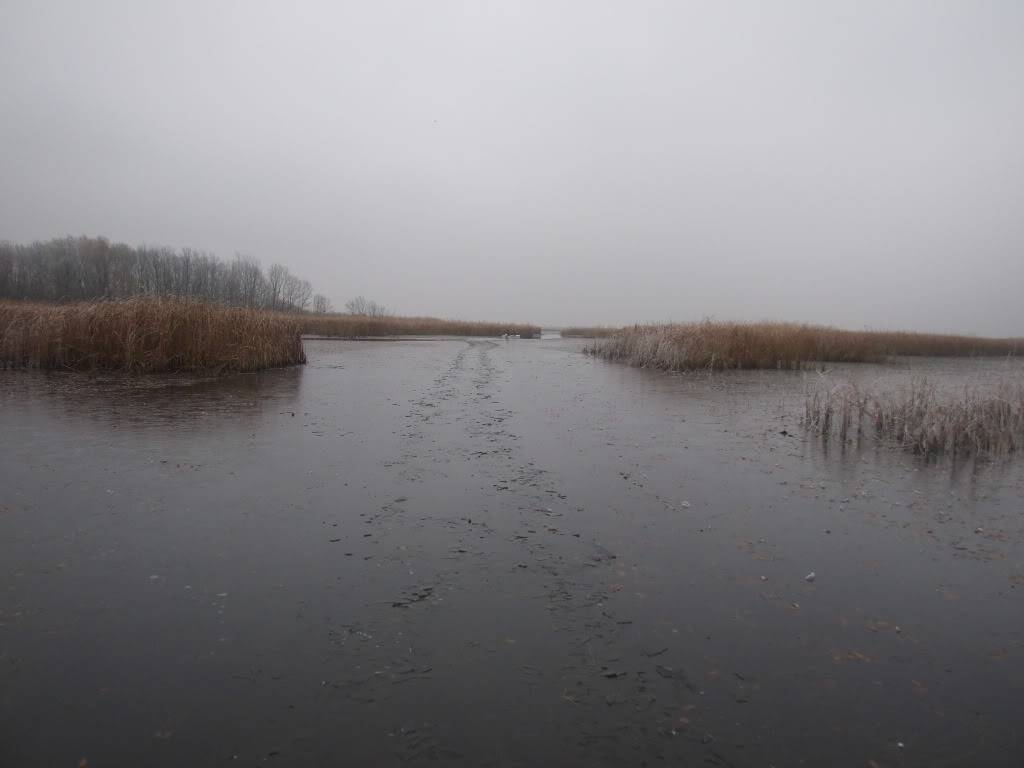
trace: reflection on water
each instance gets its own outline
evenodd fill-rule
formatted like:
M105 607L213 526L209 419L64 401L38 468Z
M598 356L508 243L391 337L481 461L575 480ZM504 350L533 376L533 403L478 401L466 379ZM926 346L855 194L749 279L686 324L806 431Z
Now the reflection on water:
M80 374L38 371L12 371L0 376L0 402L7 406L47 411L66 420L95 422L110 426L141 428L193 424L209 420L213 426L224 420L251 419L270 409L293 408L300 394L304 369L298 366L247 374L239 374L217 378L200 378L184 376L88 376Z

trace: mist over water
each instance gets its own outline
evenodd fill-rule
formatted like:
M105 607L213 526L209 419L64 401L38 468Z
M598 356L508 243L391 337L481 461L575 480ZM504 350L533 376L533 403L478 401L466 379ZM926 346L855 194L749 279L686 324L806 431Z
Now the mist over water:
M1024 335L1022 206L1024 197L1024 94L1018 79L1024 68L1024 9L1018 3L696 4L563 2L518 4L458 3L148 4L113 2L7 2L0 13L0 239L27 241L69 234L101 235L133 244L188 246L285 264L338 305L363 293L402 313L560 324L620 324L646 320L787 319L845 326Z

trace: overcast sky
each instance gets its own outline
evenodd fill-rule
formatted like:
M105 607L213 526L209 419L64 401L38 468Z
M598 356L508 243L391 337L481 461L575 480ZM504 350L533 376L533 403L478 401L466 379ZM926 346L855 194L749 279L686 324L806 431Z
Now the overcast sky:
M282 262L338 303L360 293L405 313L565 324L701 319L788 319L841 325L1024 335L1024 2L951 2L533 2L191 2L1 0L0 5L0 239L26 241L70 234L104 235L118 241L192 247Z

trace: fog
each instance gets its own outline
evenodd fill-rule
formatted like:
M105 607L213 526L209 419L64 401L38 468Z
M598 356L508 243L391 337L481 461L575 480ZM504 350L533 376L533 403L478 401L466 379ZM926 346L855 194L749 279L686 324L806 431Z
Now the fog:
M196 248L281 262L339 305L360 293L403 313L564 324L701 319L785 319L861 327L1024 335L1024 4L1017 2L684 3L680 2L354 2L348 3L4 1L0 13L0 239L22 242L71 234L103 235L118 241Z

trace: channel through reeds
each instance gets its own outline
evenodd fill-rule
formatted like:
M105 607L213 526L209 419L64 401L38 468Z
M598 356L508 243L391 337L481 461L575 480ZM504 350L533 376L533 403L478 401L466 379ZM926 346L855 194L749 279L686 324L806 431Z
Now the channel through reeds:
M126 300L56 304L0 301L0 366L87 371L115 371L132 373L195 372L210 374L249 371L305 363L299 324L287 316L263 311L192 300L165 298L135 298Z
M819 385L806 392L803 426L829 440L837 440L844 444L871 436L891 441L902 448L926 457L951 456L991 456L1016 452L1024 448L1024 384L1007 380L990 389L967 387L955 395L942 391L926 379L915 379L902 389L877 393L864 390L851 383L835 386Z
M706 321L698 323L650 325L639 325L623 329L586 347L586 352L606 359L620 361L636 366L675 370L715 369L803 369L830 362L880 362L892 356L907 355L950 356L1015 355L1024 351L1024 339L1015 338L999 339L962 336L880 331L851 331L822 326L777 322L743 323Z

